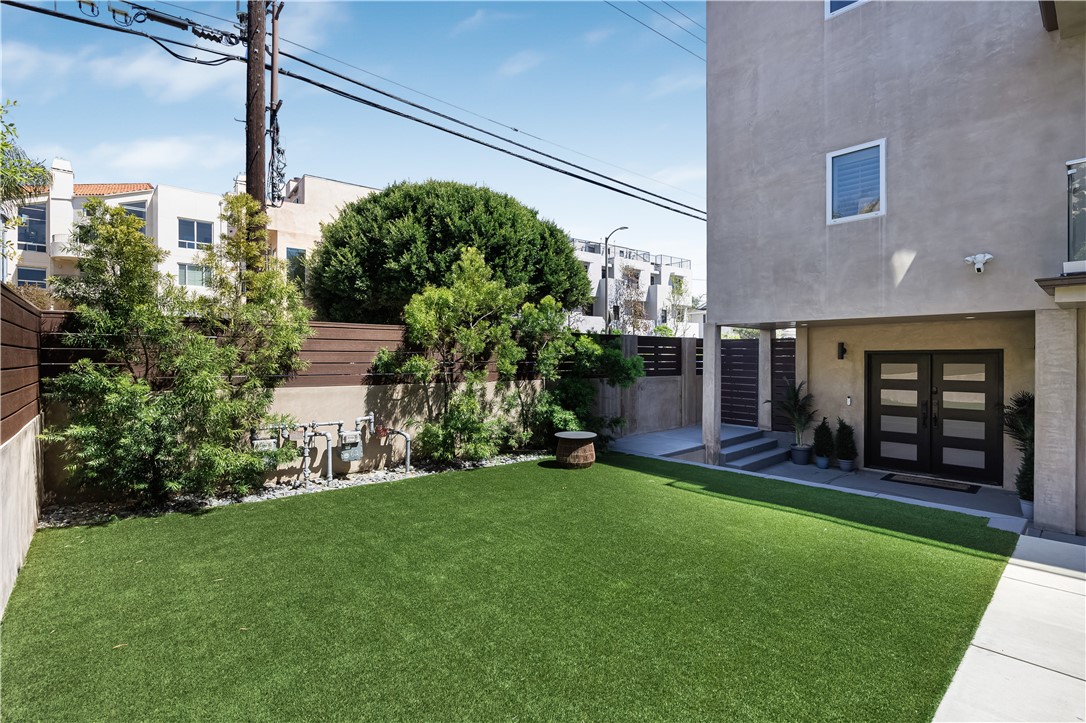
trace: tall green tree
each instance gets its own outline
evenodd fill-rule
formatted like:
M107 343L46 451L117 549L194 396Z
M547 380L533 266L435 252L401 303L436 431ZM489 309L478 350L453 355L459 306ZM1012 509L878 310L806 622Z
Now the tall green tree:
M428 286L447 287L462 248L475 247L487 258L495 278L511 288L524 285L527 300L537 303L548 294L568 308L577 308L589 299L589 282L583 266L576 258L567 233L513 198L487 188L451 182L429 181L422 183L400 183L346 206L336 220L323 226L323 240L307 263L308 295L321 318L334 321L378 323L399 323L410 298Z
M84 207L84 221L75 228L71 242L79 259L80 276L55 279L56 293L72 303L77 314L70 341L80 347L103 350L105 363L82 360L47 385L48 397L67 406L68 420L50 427L45 438L62 444L68 469L76 485L112 489L159 502L179 490L204 494L224 487L242 493L259 481L266 465L290 453L255 454L248 445L250 430L267 422L274 387L284 375L303 366L297 354L308 332L308 311L279 261L264 259L259 205L246 195L227 196L223 218L232 230L204 259L212 278L207 295L193 295L157 269L166 253L141 232L142 221L92 198Z
M8 117L11 108L17 105L15 101L5 100L0 107L0 180L0 214L5 227L17 226L19 222L17 211L18 205L34 195L35 191L50 186L53 176L43 162L29 157L18 144L18 133L15 125ZM6 239L0 252L9 259L14 258L14 250Z

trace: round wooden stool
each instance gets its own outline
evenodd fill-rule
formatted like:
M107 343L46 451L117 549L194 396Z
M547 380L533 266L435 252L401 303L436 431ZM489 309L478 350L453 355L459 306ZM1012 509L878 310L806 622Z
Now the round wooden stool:
M591 467L595 460L595 454L594 441L598 435L592 432L569 431L555 433L557 440L556 461L561 467L573 469L581 469Z

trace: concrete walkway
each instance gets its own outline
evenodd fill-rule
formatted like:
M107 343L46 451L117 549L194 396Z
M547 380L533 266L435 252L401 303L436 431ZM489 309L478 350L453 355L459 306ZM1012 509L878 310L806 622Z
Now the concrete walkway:
M994 596L935 716L934 721L1086 721L1086 546L1023 535L997 586Z
M842 472L838 469L820 470L813 465L799 466L787 462L745 474L987 517L988 525L1020 534L1016 548L996 587L992 600L936 714L935 721L1086 721L1086 538L1036 531L1021 515L1015 493L984 486L974 494L886 481L882 471ZM701 444L700 427L623 437L610 446L615 451L644 456L667 458L678 463L714 468L706 464L675 458L679 454L690 459ZM721 442L750 429L727 425L721 429Z

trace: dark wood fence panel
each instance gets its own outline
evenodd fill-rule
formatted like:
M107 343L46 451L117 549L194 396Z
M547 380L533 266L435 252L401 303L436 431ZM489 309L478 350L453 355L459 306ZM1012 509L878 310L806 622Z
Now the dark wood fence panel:
M680 376L682 372L682 354L681 339L668 337L655 337L637 336L637 353L644 359L644 367L646 376Z
M331 322L311 322L314 333L303 345L301 352L302 359L309 362L309 367L284 381L283 387L354 386L375 382L370 377L371 366L377 352L383 347L396 351L403 343L404 326L335 323Z
M795 364L795 352L796 344L795 339L780 339L774 338L771 343L772 393L772 399L775 401L784 399L786 389L795 382L796 371ZM772 427L774 431L781 431L790 432L794 430L788 418L774 408L772 420Z
M725 423L749 426L758 426L758 393L759 341L755 339L721 339L721 421Z
M41 412L39 359L41 316L42 312L5 286L0 286L0 444L6 442Z

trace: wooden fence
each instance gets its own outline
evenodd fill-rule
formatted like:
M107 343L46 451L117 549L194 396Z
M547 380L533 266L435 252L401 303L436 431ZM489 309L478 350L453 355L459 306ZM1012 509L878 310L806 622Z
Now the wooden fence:
M759 339L721 339L721 385L721 421L725 423L756 427L758 423L759 397L758 393L759 371Z
M645 374L650 377L659 376L682 376L682 343L680 338L644 336L637 336L637 354L643 358Z
M38 309L5 286L0 286L0 372L0 444L6 442L38 415L41 409L39 360L41 313Z
M796 343L795 339L775 339L771 343L772 397L774 401L784 399L785 391L789 385L794 383L796 375L795 358ZM786 416L774 408L772 420L772 430L777 431L793 432L793 426Z

